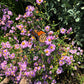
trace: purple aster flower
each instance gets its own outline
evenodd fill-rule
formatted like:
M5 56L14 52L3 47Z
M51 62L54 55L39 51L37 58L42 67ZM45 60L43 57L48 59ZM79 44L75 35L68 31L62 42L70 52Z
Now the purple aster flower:
M45 49L44 51L46 54L46 56L49 56L50 54L50 50L49 49Z
M5 74L7 76L11 75L10 74L10 71L6 71Z
M70 53L74 54L74 50L69 50Z
M35 10L34 6L32 6L30 5L26 7L26 11L31 12Z
M16 27L20 30L22 30L23 26L24 27L21 23L20 25L16 25Z
M48 34L48 35L52 35L54 32L53 31L49 31Z
M45 29L47 31L49 31L50 27L51 26L46 26Z
M20 43L21 47L22 49L23 47L23 49L28 47L28 43L25 39L24 41L22 41L21 45Z
M30 12L26 12L23 17L23 18L28 17L30 17L31 12L30 14Z
M48 82L46 81L44 81L43 84L48 84Z
M14 30L10 30L9 33L14 33L15 31Z
M65 58L66 63L69 59L70 61L70 57L66 56L65 57Z
M53 67L53 65L51 65L50 68L51 70Z
M8 11L8 15L12 16L14 14L10 11Z
M49 71L49 74L52 74L52 71Z
M14 59L15 58L15 54L13 53L9 55L10 59Z
M48 39L45 41L46 45L47 45L51 44L52 40L52 38L53 37L49 36L45 39Z
M62 66L66 63L62 60L60 60L59 63L60 66Z
M38 66L37 69L40 70L41 68L41 66Z
M59 67L56 72L57 74L61 74L63 71L62 67Z
M62 28L61 27L60 33L65 34L66 33L66 29Z
M54 51L56 46L54 44L50 44L48 48L51 52Z
M36 0L37 5L38 4L40 4L44 1L42 0Z
M42 84L41 81L37 81L39 82L36 82L36 84Z
M33 44L32 42L28 42L28 47L31 48Z
M80 52L77 52L77 55L80 55Z
M13 71L17 72L16 71L18 70L17 66L13 66Z
M70 60L73 60L73 56L71 54L70 56Z
M20 34L23 35L25 35L26 31L26 29L22 29Z
M9 73L13 76L15 76L15 71L11 71L11 73Z
M38 58L38 56L34 56L33 60L37 60Z
M36 72L38 70L37 67L34 67L34 71Z
M34 77L35 77L35 72L34 71L30 71L31 76Z
M6 49L2 51L4 52L2 53L7 53L9 51Z
M6 44L6 48L12 48L9 42L7 40Z
M69 60L68 59L66 63L69 65L72 63L70 59Z
M38 66L38 63L36 62L35 61L34 66Z
M18 44L13 45L15 46L14 49L19 49L20 45Z
M55 79L51 81L53 82L50 84L56 84L56 80Z
M26 70L27 66L28 65L24 62L25 63L20 63L22 64L18 66L20 66L20 70Z

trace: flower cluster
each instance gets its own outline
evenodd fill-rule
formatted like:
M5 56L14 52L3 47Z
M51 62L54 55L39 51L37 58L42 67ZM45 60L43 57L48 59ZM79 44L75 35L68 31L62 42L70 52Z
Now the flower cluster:
M9 29L11 26L12 23L13 25L13 21L11 20L11 16L13 16L13 14L8 8L4 6L0 6L0 11L2 14L0 18L0 23L1 29L5 31L6 32L8 27Z

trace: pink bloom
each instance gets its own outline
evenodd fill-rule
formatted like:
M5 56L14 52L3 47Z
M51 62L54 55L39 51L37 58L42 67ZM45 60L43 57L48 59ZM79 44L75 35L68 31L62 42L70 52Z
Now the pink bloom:
M28 43L25 39L23 42L22 40L21 47L22 49L23 47L23 49L28 47Z
M50 50L49 49L45 49L44 51L46 54L46 56L49 56L50 54Z
M36 0L36 3L41 4L43 1L44 0Z
M23 26L21 23L20 25L16 25L16 27L20 30L22 30Z
M11 16L13 15L11 11L8 11L8 15L12 15Z
M54 32L53 31L49 31L48 34L48 35L52 35Z
M51 52L54 51L56 46L54 44L50 44L49 47L48 47Z
M59 63L60 66L62 66L66 63L62 60L60 60Z
M62 67L59 67L56 72L57 74L61 74L63 71Z
M15 54L13 53L9 55L10 59L11 59L15 58Z
M67 29L61 28L60 33L65 34L66 30Z
M22 29L20 34L23 35L25 35L26 31L26 29Z
M28 47L31 48L33 44L32 42L28 42Z
M50 27L51 26L46 26L45 29L47 31L49 31Z
M20 45L18 44L13 45L15 46L15 49L18 49Z
M29 5L29 6L26 7L26 11L29 12L31 12L35 10L34 6Z
M48 40L45 41L46 45L47 45L51 44L52 40L52 36L48 36L46 39Z

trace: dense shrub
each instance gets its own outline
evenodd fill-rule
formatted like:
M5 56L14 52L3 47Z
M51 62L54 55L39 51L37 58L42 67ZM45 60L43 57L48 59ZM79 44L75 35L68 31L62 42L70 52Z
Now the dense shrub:
M50 23L49 18L46 13L43 12L38 8L41 7L41 3L39 7L39 3L37 4L34 4L34 6L28 5L26 8L24 15L17 15L19 16L15 18L15 24L14 22L9 32L4 35L4 37L8 40L5 42L1 42L0 51L0 74L1 72L0 76L3 78L8 77L12 80L13 83L19 83L21 79L25 76L26 77L31 78L32 82L35 84L41 83L46 84L54 84L59 80L59 76L63 73L73 74L74 71L77 70L77 66L83 61L83 51L81 48L74 45L74 40L70 43L69 44L65 42L65 39L70 40L72 39L68 37L73 33L71 27L68 28L70 29L61 28L54 32L54 31L51 30L56 28L53 26L58 25L53 22L51 25L51 21ZM45 35L46 39L44 42L39 41L44 39L40 39L41 34L42 35Z

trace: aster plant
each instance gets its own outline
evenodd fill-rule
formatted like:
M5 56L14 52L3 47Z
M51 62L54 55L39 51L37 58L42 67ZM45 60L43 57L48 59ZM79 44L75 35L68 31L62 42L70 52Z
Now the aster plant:
M17 19L16 17L16 23L11 28L9 32L3 37L8 37L8 41L7 42L3 42L1 43L0 54L0 73L1 71L0 77L2 77L2 79L6 77L6 78L10 78L11 81L12 79L12 83L19 84L23 83L22 82L22 80L30 80L29 83L30 84L56 84L58 80L59 76L67 70L67 74L70 70L70 73L68 74L72 74L77 68L78 65L79 67L79 63L82 59L83 60L81 56L83 56L83 50L79 47L75 46L74 41L73 41L70 43L69 44L65 42L65 38L66 39L70 40L69 35L73 33L71 28L68 30L64 29L66 28L61 28L59 31L58 29L55 33L52 29L52 24L47 24L45 18L44 20L45 15L43 14L42 16L41 14L38 10L38 8L36 8L33 6L30 5L26 7L26 13L25 11L24 15L18 15ZM34 30L34 29L41 30L46 33L46 39L43 43L36 39L36 37L31 33L31 29ZM41 0L37 0L40 2L41 2ZM62 34L62 37L59 36Z

